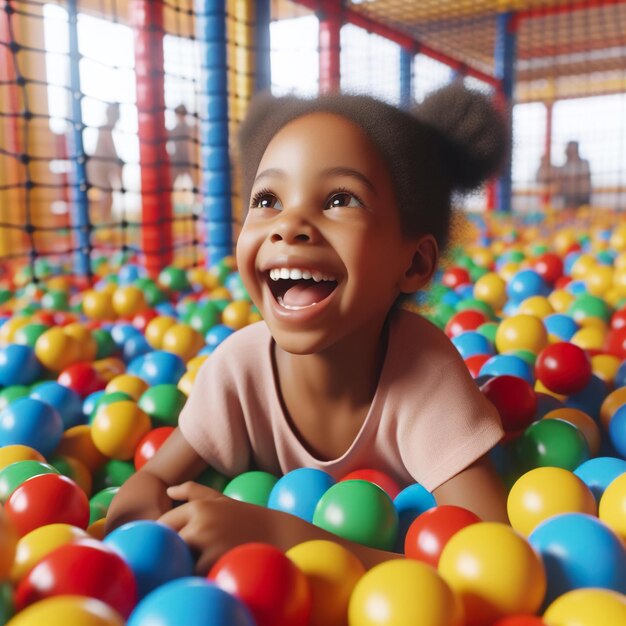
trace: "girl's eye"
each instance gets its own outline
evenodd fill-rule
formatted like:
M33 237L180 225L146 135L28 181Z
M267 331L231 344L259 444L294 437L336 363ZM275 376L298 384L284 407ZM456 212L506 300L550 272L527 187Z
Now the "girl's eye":
M278 209L283 207L277 197L273 194L268 192L259 192L253 196L251 204L251 208L269 208Z
M348 192L337 192L332 195L329 199L327 204L327 208L334 208L343 207L354 208L363 206L361 202L357 197L352 194Z

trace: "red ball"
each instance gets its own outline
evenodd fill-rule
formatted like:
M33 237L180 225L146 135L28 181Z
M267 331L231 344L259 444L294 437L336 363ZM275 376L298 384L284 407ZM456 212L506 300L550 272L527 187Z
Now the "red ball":
M43 599L61 595L79 595L98 599L104 602L120 613L125 619L129 616L137 602L137 584L132 571L120 555L100 542L90 539L84 539L64 545L54 550L41 559L20 583L16 592L15 599L18 610Z
M611 319L610 325L611 329L616 330L626 327L626 307L621 309L620 309L614 313Z
M167 426L154 429L147 433L139 442L135 450L134 459L134 464L137 471L149 460L155 455L157 451L175 429L174 427Z
M146 309L134 315L132 319L132 325L138 329L142 332L144 332L146 327L150 321L159 315L159 313L153 309Z
M45 474L33 477L23 482L12 494L5 505L5 512L11 520L19 535L23 536L29 532L42 526L55 523L64 523L87 529L90 515L89 502L84 492L74 481L67 477L59 474Z
M528 382L521 378L510 375L500 375L489 380L481 386L481 390L487 399L494 404L500 415L505 432L513 433L524 429L533 421L537 407L537 399L535 391Z
M619 328L610 330L606 337L605 348L607 352L616 356L622 360L626 359L626 326Z
M585 387L591 378L592 372L591 361L585 350L568 342L557 342L546 347L539 353L535 367L536 376L549 390L559 394L568 395L579 391Z
M482 521L477 515L461 506L443 505L428 510L422 513L413 521L406 534L404 548L406 557L425 562L437 568L442 551L451 537L464 527Z
M545 622L539 617L532 615L510 615L496 621L492 626L547 626Z
M483 366L491 357L490 355L477 354L479 355L474 355L467 358L464 361L470 373L473 378L477 378L480 376L480 372Z
M84 398L93 393L104 389L107 383L90 362L79 362L71 365L66 368L59 374L58 381L61 384L72 389L82 397Z
M224 554L215 564L209 573L208 578L214 580L219 587L237 597L248 607L258 626L308 626L311 617L312 605L312 596L308 581L304 573L286 556L278 549L272 545L259 543L248 543L235 547Z
M541 255L532 261L531 266L547 283L554 284L563 274L563 263L560 257L553 253L546 253Z
M454 266L446 270L443 274L442 279L442 283L446 286L453 289L459 286L471 283L471 278L467 269L458 266Z
M569 276L561 276L561 277L557 279L554 285L556 289L560 290L561 289L565 289L565 288L572 280L573 279Z
M458 312L453 316L452 316L446 325L445 332L448 337L453 338L464 332L476 330L481 325L488 321L486 314L481 311L469 309Z
M364 480L372 483L383 489L392 500L397 496L401 489L394 479L379 470L371 469L359 469L351 472L341 478L339 482L350 480Z

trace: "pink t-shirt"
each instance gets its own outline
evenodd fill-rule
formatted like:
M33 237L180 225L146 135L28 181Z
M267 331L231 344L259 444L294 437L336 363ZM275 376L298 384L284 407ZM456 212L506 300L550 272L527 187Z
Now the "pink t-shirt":
M441 331L421 316L402 310L391 313L387 350L377 389L368 413L358 434L347 451L335 460L320 460L309 452L292 429L283 409L273 365L273 340L265 323L259 322L238 331L225 340L205 362L198 373L190 396L180 416L179 427L184 437L206 462L229 477L254 468L280 475L300 467L319 468L338 478L354 470L366 468L382 470L403 486L419 481L430 492L468 466L492 448L502 437L503 431L498 413L492 404L481 394L456 349Z

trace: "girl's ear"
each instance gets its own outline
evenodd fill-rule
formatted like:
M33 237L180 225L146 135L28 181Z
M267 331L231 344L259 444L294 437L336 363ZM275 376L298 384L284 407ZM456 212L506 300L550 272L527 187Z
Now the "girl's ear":
M402 293L413 293L419 290L430 282L435 272L439 256L439 250L437 242L431 233L423 236L411 245L410 250L412 254L410 265L406 270L400 282L399 288Z

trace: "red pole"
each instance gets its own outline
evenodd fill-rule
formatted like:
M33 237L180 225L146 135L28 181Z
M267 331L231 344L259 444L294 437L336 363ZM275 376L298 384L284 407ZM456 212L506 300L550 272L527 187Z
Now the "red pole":
M142 242L143 262L149 274L154 277L167 265L172 262L172 206L169 158L166 148L167 134L165 126L164 68L163 36L164 32L163 17L163 3L146 0L131 0L130 7L131 22L135 33L136 87L137 92L138 132L140 152L142 202Z
M342 3L328 1L323 3L320 13L319 34L319 93L340 92L340 35L343 22L342 16L343 10Z

